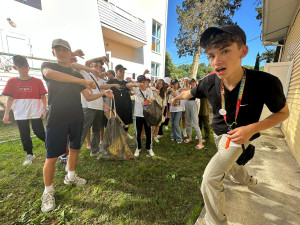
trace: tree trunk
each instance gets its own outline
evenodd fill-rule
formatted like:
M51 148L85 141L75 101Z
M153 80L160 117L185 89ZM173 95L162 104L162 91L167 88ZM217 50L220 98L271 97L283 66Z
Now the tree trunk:
M195 52L194 53L192 66L191 71L190 78L192 78L196 79L199 63L200 56L201 52L201 48L200 44L197 44L195 48Z

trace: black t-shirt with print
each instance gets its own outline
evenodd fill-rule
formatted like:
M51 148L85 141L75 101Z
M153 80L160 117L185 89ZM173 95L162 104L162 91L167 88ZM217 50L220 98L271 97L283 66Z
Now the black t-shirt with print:
M113 91L116 108L117 113L122 120L126 125L131 124L133 123L132 114L132 104L129 92L130 91L126 86L126 85L128 82L124 80L120 81L116 79L112 79L108 81L107 84L119 84L120 86L120 90L119 90L116 88L111 88L112 92Z
M246 69L246 78L244 90L237 120L237 127L248 125L259 121L259 120L264 104L268 107L270 111L274 113L280 111L285 106L286 100L283 91L282 84L278 78L268 73L264 72ZM228 127L225 122L223 117L219 112L221 105L221 95L220 80L216 74L211 74L201 80L197 86L190 91L192 95L198 98L207 97L213 109L213 122L212 124L214 132L218 135L220 135L228 132ZM235 114L238 94L241 82L240 81L232 91L230 91L225 88L225 103L227 114L227 123L230 124L235 121Z
M57 126L67 124L82 122L84 121L83 112L81 102L81 91L87 87L78 84L62 82L57 81L46 78L43 74L43 78L46 82L48 89L48 107L46 120L47 120L46 126ZM65 67L61 66L56 63L44 62L41 67L42 70L46 68L54 70L60 72L65 73L72 76L83 79L82 75L69 67Z

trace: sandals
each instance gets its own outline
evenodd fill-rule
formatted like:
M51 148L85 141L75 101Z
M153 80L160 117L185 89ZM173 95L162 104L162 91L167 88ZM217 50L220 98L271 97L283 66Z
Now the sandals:
M186 139L185 138L184 143L188 143L192 141L191 139Z
M63 164L67 164L68 155L61 155L63 156L59 156L60 163Z
M199 144L195 146L195 149L200 149L204 148L204 147L203 143L202 145Z

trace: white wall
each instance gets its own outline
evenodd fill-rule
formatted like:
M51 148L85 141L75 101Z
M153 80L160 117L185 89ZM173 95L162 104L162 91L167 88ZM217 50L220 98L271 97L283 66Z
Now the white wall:
M12 0L0 0L0 32L13 32L27 35L30 39L32 46L32 50L33 56L45 58L53 59L51 45L53 39L60 38L67 40L70 43L72 50L82 49L86 55L85 59L87 59L103 55L105 54L102 31L98 11L97 0L91 0L87 1L81 0L42 0L42 11ZM10 18L16 23L17 27L15 28L11 27L7 21L6 18ZM85 61L83 60L79 59L80 64Z
M125 0L121 1L115 0L108 0L112 3L139 18L145 21L146 26L147 38L147 45L146 45L139 49L136 49L135 54L135 62L143 55L143 59L144 65L140 65L139 63L135 63L131 61L127 61L122 58L114 58L114 54L112 54L112 60L114 60L114 65L116 64L115 62L123 62L125 67L128 69L128 75L134 72L138 74L142 74L145 69L149 69L151 72L151 62L155 62L160 64L160 73L159 77L164 77L166 38L167 12L168 4L168 0ZM152 20L158 21L157 22L162 25L161 30L161 39L160 53L153 52L151 49L152 39ZM112 52L116 48L120 49L118 45L112 46L113 42L109 47L105 46L106 50L110 49ZM128 48L128 57L133 55L132 48L130 51Z

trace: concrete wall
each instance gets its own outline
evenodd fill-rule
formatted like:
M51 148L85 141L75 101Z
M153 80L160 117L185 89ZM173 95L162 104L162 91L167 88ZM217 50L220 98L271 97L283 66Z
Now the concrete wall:
M125 44L119 44L114 41L105 38L105 51L112 51L112 60L114 65L121 63L128 69L126 75L126 76L130 76L132 73L141 74L145 69L149 69L151 72L151 62L154 62L160 64L160 72L159 77L164 77L165 59L166 37L168 0L154 0L150 1L146 0L128 0L124 1L110 0L108 1L116 5L131 14L145 21L146 26L147 40L147 44L142 47L136 48L134 52L132 47L127 48L123 46L123 47L120 46ZM161 52L157 53L151 50L152 38L152 23L153 19L161 25L161 39L160 51ZM122 50L126 50L122 54L114 52L122 49Z

